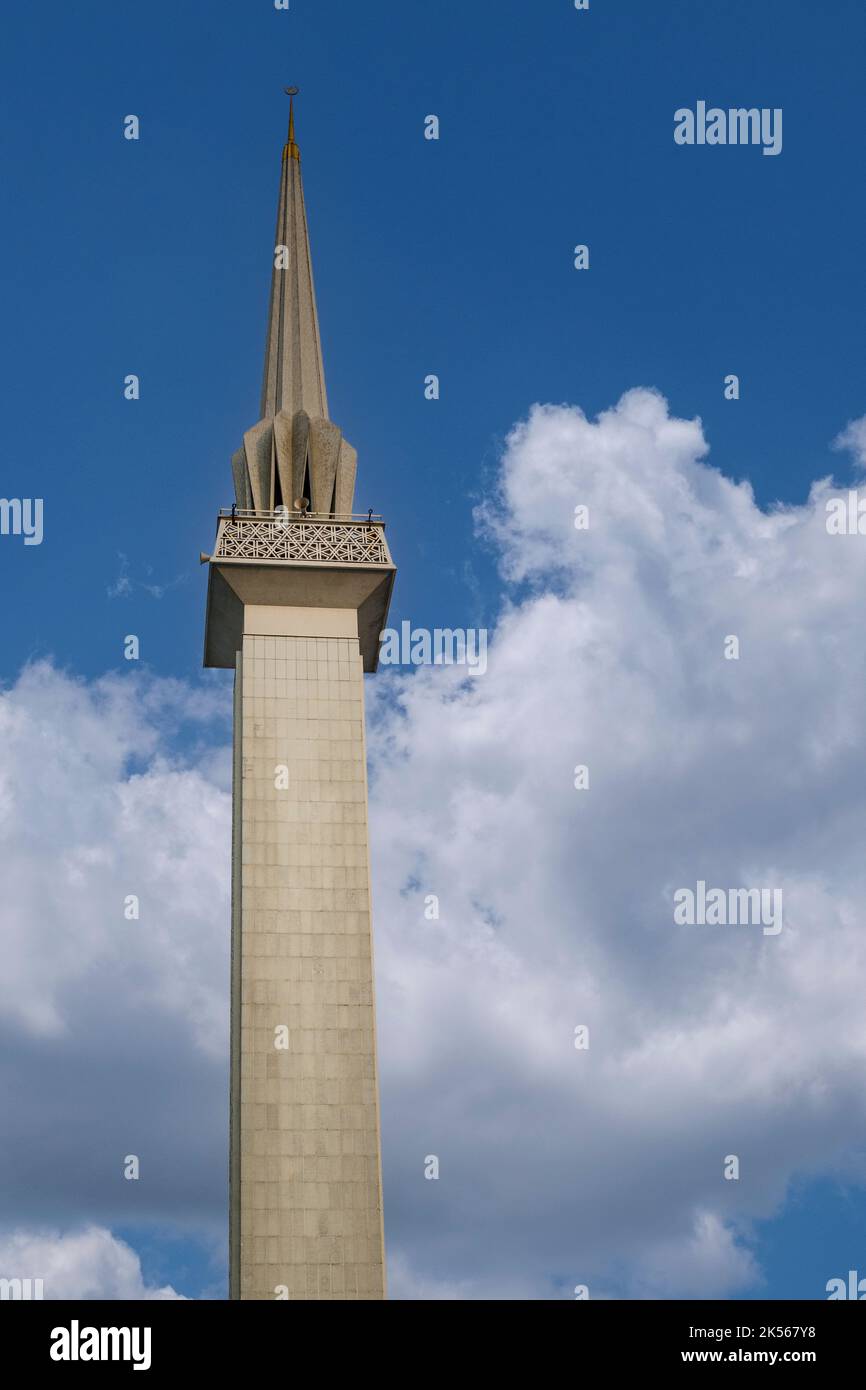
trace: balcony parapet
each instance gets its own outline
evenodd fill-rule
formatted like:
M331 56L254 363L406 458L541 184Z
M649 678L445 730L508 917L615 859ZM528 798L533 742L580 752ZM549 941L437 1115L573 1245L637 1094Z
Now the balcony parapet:
M215 562L275 562L390 566L392 562L384 532L385 524L382 517L371 513L343 515L300 513L282 510L266 512L235 509L220 510L214 553L208 558Z

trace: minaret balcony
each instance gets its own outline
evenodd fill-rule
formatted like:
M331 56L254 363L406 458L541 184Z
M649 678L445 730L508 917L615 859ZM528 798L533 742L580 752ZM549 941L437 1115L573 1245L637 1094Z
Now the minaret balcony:
M333 621L320 610L352 615L352 632L357 632L365 672L377 670L380 634L386 622L395 573L382 518L372 513L344 515L281 510L259 511L234 508L220 511L214 553L200 557L209 567L209 579L204 664L209 667L233 668L245 633L272 632L274 623L292 624L297 635L325 635ZM263 611L282 608L282 616Z

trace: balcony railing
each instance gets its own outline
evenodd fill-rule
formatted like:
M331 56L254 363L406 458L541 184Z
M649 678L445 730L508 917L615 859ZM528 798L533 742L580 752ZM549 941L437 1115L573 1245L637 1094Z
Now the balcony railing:
M384 519L372 514L339 516L294 512L256 512L236 509L221 509L213 561L277 561L388 565L392 563L384 533Z

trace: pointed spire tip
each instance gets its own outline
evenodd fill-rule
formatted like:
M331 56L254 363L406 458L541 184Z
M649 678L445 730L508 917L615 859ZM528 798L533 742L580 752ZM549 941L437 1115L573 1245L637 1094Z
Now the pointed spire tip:
M290 157L300 162L300 151L295 139L294 110L294 97L299 94L299 88L294 86L283 89L290 98L289 122L287 143L283 152L283 159Z

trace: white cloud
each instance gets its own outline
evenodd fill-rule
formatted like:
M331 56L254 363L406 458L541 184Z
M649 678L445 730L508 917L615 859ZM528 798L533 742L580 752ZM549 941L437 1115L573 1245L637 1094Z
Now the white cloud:
M665 1239L644 1251L636 1261L629 1291L631 1296L651 1298L664 1297L691 1298L737 1296L744 1289L760 1284L760 1272L749 1250L737 1241L735 1234L716 1214L704 1211L696 1211L692 1231L684 1237Z
M594 1296L728 1296L762 1289L752 1238L756 1219L778 1212L791 1178L839 1171L856 1180L864 1121L866 900L862 610L866 540L826 534L827 479L816 484L807 505L761 512L749 490L710 468L700 422L673 419L660 395L639 389L594 421L569 407L540 407L509 437L498 492L479 516L510 588L482 678L444 667L369 681L374 908L391 1290L394 1298L569 1298L585 1282ZM0 1025L14 1041L16 1064L0 1071L7 1134L0 1178L8 1199L31 1204L21 1223L117 1228L130 1219L122 1156L140 1153L144 1175L135 1218L221 1228L225 1211L225 1077L229 840L228 761L207 742L225 714L224 695L138 677L86 683L37 665L0 698L0 840L7 875L0 910L6 953L0 984ZM717 887L781 887L785 929L675 927L673 891L702 879ZM123 898L140 894L141 922L123 920ZM441 919L425 920L424 894L440 895ZM726 635L739 635L741 660L722 659ZM573 789L576 764L590 766L590 791ZM590 1051L574 1050L575 1025L590 1026ZM724 1181L726 1155L740 1157L740 1181ZM440 1180L424 1180L425 1155L440 1157ZM573 528L576 505L589 506L590 530ZM51 1144L32 1139L49 1114ZM815 1270L815 1296L834 1271ZM184 723L186 755L172 752Z
M537 1299L537 1290L530 1281L510 1271L491 1270L485 1279L439 1279L420 1274L401 1249L389 1253L387 1274L388 1280L387 1294L389 1299L404 1301L437 1301L502 1300L523 1301Z
M827 536L824 505L831 483L817 483L807 506L762 513L749 490L708 467L700 422L674 420L659 394L638 389L592 423L574 408L540 407L509 437L498 496L481 511L508 579L522 584L498 626L485 677L463 684L455 668L382 679L372 686L378 993L387 1131L386 1206L418 1287L454 1274L485 1287L491 1274L528 1277L542 1298L584 1282L602 1289L708 1294L745 1289L760 1276L745 1245L751 1220L777 1211L792 1175L832 1170L861 1139L866 1107L858 1079L866 1057L863 820L863 601L866 547L858 538ZM672 893L701 879L720 887L781 887L785 927L775 939L754 928L675 927ZM424 894L441 896L441 920L424 920ZM440 1182L422 1179L425 1154L440 1156ZM724 1181L724 1157L740 1156L740 1182ZM739 635L741 660L723 660L724 637ZM590 791L573 790L573 768L589 765ZM575 1025L590 1026L590 1051L574 1051ZM590 530L574 530L576 505L589 506Z
M225 971L229 876L230 796L227 786L216 783L220 768L205 752L180 761L170 755L172 735L183 724L206 725L219 715L223 694L194 692L181 683L133 675L85 684L41 662L26 669L15 684L0 695L0 847L4 862L4 892L0 901L0 931L4 944L4 968L0 978L0 1017L39 1035L59 1037L101 975L115 974L114 985L181 1019L200 1046L221 1057L225 1048ZM125 902L132 895L139 897L139 920L126 920Z
M0 975L0 1109L4 1119L0 1152L0 1227L77 1229L87 1223L114 1229L151 1222L193 1230L210 1246L224 1228L228 1009L230 810L226 688L205 682L198 686L150 678L142 671L85 683L42 663L27 668L0 697L0 853L4 868L0 913L3 965ZM126 1155L140 1157L141 1183L123 1181ZM124 901L133 894L140 900L139 920L127 920Z
M161 1287L149 1286L144 1281L139 1258L127 1244L103 1228L91 1226L83 1230L63 1234L56 1232L17 1231L0 1236L0 1278L42 1280L44 1300L175 1300L183 1298L169 1285Z
M850 452L853 456L857 465L860 470L866 469L866 414L849 422L845 428L834 440L834 448Z

